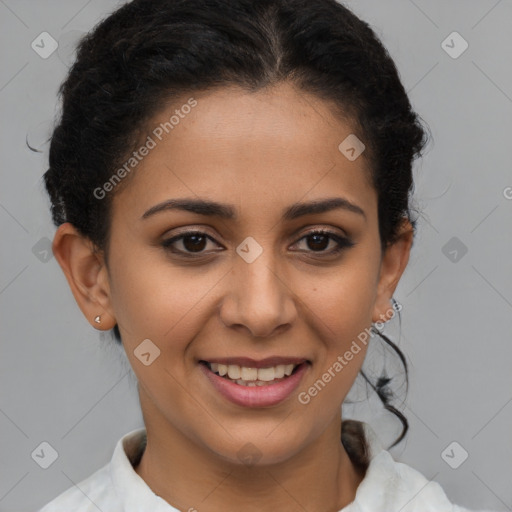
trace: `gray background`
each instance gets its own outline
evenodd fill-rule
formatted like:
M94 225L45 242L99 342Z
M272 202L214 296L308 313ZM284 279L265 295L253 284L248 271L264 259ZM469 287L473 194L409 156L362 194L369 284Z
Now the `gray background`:
M401 330L397 316L384 329L403 349L410 364L411 384L407 401L401 406L411 425L407 439L390 453L441 484L453 501L471 508L512 509L512 339L509 321L512 317L512 275L510 256L512 249L512 175L510 155L512 128L512 78L510 59L512 44L512 4L510 0L385 0L352 0L344 3L373 26L395 60L413 105L432 129L433 140L425 157L415 165L417 207L421 213L418 237L395 297L403 306ZM2 235L0 279L1 330L0 387L0 511L32 511L109 462L116 441L128 431L143 425L133 376L123 353L89 326L76 305L60 267L47 250L54 231L41 179L47 165L48 144L44 144L57 111L56 92L72 57L74 41L119 4L108 0L79 0L59 1L0 0L1 31L0 114L2 119L0 213ZM350 395L357 403L344 405L344 415L368 421L388 445L399 431L397 423L372 394L368 401L362 379L358 379ZM58 451L58 459L46 470L35 463L30 454L45 440ZM30 45L45 30L59 42L58 50L43 60ZM441 43L455 30L470 44L459 58L448 56ZM379 369L384 361L392 372L396 367L381 343L374 344L364 364ZM455 465L463 456L465 450L470 456L455 470L443 460L442 453ZM43 153L29 152L25 137ZM447 43L457 51L461 46L457 40ZM455 440L455 448L444 451Z

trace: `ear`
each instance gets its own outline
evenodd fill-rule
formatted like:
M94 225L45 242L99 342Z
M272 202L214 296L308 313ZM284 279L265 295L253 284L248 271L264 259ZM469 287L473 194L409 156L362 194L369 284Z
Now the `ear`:
M391 303L391 299L409 260L410 252L413 242L414 230L409 220L405 219L401 225L397 239L393 244L388 246L384 251L382 257L376 297L372 319L373 322L385 322L393 316L393 309Z
M98 252L91 240L81 235L71 223L67 222L59 226L54 237L52 248L54 255L62 269L77 303L85 317L93 327L102 330L112 329L116 323L115 318L111 312L110 293L108 271L101 252ZM93 320L97 315L101 315L101 323L97 323Z

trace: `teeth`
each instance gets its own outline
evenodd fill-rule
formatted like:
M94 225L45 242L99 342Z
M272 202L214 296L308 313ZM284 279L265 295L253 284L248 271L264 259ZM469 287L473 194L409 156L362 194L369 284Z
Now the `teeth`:
M237 365L229 365L228 368L228 375L230 379L235 380L240 379L241 375L241 367Z
M265 386L266 384L265 382L261 381L247 381L240 379L239 379L235 381L237 384L248 387Z
M288 365L284 365L284 374L288 376L292 373L295 366L294 364L290 364Z
M252 386L259 385L257 386L265 385L266 382L270 382L276 379L280 379L291 375L296 365L292 364L284 365L278 365L273 367L259 368L242 367L237 365L226 365L219 363L208 363L208 365L213 372L218 374L221 376L226 376L235 381L239 384Z
M285 374L284 369L285 371L285 369L284 365L279 365L275 367L275 378L283 378Z
M254 381L258 379L258 369L254 368L241 367L240 374L241 379L247 381Z
M275 371L273 367L269 367L271 368L264 368L258 369L258 380L262 381L266 381L266 382L274 380L275 376Z

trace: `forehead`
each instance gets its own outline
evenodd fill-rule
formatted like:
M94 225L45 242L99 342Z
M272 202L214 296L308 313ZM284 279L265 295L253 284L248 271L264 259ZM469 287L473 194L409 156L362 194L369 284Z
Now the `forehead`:
M241 209L260 208L259 214L263 215L262 205L267 205L270 211L275 205L281 212L284 204L321 197L340 195L371 210L377 197L370 183L367 162L363 154L352 162L338 149L339 144L354 133L353 125L335 114L332 104L305 93L286 83L257 92L248 92L236 87L228 87L182 97L163 108L147 125L143 139L151 149L140 159L126 187L114 197L115 210L123 210L124 215L140 216L145 210L158 202L177 197L210 197L222 202L237 203Z

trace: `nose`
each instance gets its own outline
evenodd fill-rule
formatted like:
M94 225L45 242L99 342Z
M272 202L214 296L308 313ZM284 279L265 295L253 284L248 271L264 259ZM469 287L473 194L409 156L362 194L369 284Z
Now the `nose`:
M255 338L266 338L291 327L292 324L297 316L296 299L286 274L277 267L270 250L266 250L254 261L249 263L240 258L236 259L229 278L229 290L221 305L220 316L223 323L228 327L240 330L246 330Z

